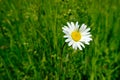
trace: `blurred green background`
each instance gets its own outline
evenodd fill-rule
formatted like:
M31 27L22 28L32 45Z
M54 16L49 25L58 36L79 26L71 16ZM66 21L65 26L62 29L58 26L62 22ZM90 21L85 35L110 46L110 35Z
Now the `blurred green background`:
M0 80L119 80L120 78L120 22L120 0L0 0ZM62 49L61 49L63 45L65 40L63 37L64 35L62 31L62 27L67 23L72 21L74 22L78 21L80 25L84 23L91 28L91 32L93 41L91 41L89 46L85 45L86 46L82 51L78 50L76 51L74 50L66 44L63 50L63 53L61 53Z

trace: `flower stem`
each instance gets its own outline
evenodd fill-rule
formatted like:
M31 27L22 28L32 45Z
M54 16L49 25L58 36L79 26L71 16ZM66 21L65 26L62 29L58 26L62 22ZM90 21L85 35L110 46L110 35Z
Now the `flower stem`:
M62 56L64 47L66 43L67 42L65 42L62 47L61 50L61 58Z
M60 58L60 76L62 76L63 68L62 63L63 61L62 60L62 56L64 49L65 44L66 46L66 42L65 42L62 47L61 49Z

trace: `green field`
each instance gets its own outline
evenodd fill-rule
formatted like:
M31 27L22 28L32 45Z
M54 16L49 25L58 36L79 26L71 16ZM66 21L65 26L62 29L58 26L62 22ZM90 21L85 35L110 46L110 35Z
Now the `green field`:
M119 80L120 78L120 0L0 0L0 80ZM62 31L62 27L68 23L66 22L76 22L77 20L81 26L84 23L91 28L92 40L89 45L85 45L85 47L82 51L80 50L75 50L67 44L63 47L62 47L65 42L65 38L63 38L64 34Z

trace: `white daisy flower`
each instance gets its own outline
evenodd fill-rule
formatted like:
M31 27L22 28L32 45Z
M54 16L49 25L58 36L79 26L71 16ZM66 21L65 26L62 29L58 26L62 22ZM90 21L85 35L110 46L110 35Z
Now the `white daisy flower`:
M62 27L64 34L65 32L64 38L66 38L65 42L68 42L68 46L72 46L74 50L75 48L75 51L78 47L81 51L83 47L84 48L85 48L84 44L90 45L89 44L89 43L92 39L91 36L92 36L89 31L90 31L90 28L87 28L87 25L83 24L82 24L80 28L77 21L75 25L72 21L71 23L67 22L67 25L69 26L66 26Z

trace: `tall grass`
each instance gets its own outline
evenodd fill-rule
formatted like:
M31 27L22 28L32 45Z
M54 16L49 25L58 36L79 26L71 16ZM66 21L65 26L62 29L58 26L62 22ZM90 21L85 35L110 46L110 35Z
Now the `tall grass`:
M17 0L19 1L13 0L0 0L0 80L118 80L120 75L120 36L119 38L120 31L119 26L120 28L120 7L119 9L120 1L118 0L112 0L114 1L108 0L70 0ZM67 23L72 21L74 22L78 21L80 25L84 23L91 28L91 32L93 41L91 41L89 46L85 45L86 47L82 51L78 50L74 50L66 44L63 49L64 41L65 39L63 38L62 27Z

